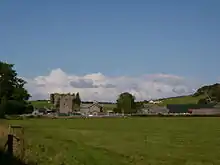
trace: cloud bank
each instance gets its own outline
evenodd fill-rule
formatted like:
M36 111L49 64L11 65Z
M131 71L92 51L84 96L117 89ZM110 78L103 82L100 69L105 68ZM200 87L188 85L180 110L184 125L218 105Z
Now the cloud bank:
M24 78L27 82L26 87L32 96L32 100L45 99L49 99L49 94L54 92L63 93L73 92L74 93L79 92L82 100L90 101L94 100L101 101L115 101L120 93L125 92L129 92L136 96L136 100L145 100L176 96L183 95L187 95L193 93L195 89L199 87L200 85L188 79L174 75L162 74L144 75L136 77L121 76L115 77L110 77L106 76L101 73L88 74L83 76L79 76L72 74L67 74L59 68L51 71L49 75L43 76L38 76L32 79Z

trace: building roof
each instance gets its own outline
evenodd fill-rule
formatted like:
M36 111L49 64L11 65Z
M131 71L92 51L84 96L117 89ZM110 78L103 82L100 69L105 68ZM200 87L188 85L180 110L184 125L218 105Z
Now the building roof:
M169 113L187 113L189 109L194 109L209 108L213 108L214 104L203 104L205 105L201 104L168 104L167 107L169 109Z
M94 106L96 106L100 108L104 107L102 106L97 102L95 102L91 105L87 107L90 108Z
M92 103L94 104L82 104L81 103L80 108L90 108L94 106L96 106L100 108L102 108L104 107L97 102Z

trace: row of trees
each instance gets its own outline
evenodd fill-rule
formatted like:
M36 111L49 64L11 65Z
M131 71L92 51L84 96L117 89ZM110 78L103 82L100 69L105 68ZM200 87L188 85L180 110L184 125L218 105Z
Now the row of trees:
M17 72L13 69L14 65L10 64L0 61L0 117L3 117L5 113L6 114L20 114L28 112L33 111L33 106L28 103L27 100L31 97L27 90L23 87L26 83L25 81L17 76Z

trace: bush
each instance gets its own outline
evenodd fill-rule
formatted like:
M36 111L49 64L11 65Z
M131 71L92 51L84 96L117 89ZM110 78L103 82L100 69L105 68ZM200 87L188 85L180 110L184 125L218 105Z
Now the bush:
M205 98L203 98L199 100L198 103L199 104L208 104L209 103L207 99Z
M33 109L31 105L26 106L28 105L24 102L20 102L15 100L8 100L8 101L1 104L0 105L0 115L3 116L6 114L7 115L15 115L22 114L26 113L26 111L30 112L30 111L34 110Z
M0 104L0 118L4 118L5 112L5 106L2 104Z
M117 108L114 108L113 111L115 113L121 113L121 109Z
M27 114L31 113L35 110L34 109L33 105L29 104L26 106L25 113Z
M5 108L5 114L11 115L12 114L21 114L25 113L26 108L26 104L21 102L19 102L15 100L10 100L8 101L7 102Z
M6 115L16 115L31 113L34 111L34 107L30 104L28 104L25 102L21 102L14 100L8 100L8 101L1 104L0 105L0 118L2 118Z

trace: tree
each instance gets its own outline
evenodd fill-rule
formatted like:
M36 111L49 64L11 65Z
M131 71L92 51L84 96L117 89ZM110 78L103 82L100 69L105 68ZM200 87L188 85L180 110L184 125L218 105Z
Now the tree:
M134 113L138 110L136 110L135 101L135 97L131 94L127 92L120 94L117 100L117 111L118 111L124 114Z
M116 107L113 109L114 114L115 113L121 113L121 110Z
M218 101L216 102L220 102L220 86L217 87L219 88L217 88L212 92L212 96L213 100Z
M16 70L13 69L14 65L12 64L10 64L0 61L0 101L2 105L1 106L1 114L4 110L4 113L13 113L11 112L15 110L10 109L17 106L12 106L12 104L18 105L18 103L20 108L21 107L20 104L26 105L27 102L26 102L30 97L29 93L28 92L24 87L24 86L26 83L24 80L18 77ZM21 113L21 110L18 110L18 113ZM9 108L6 107L11 107Z
M34 110L34 108L32 104L27 104L25 112L25 113L29 114L27 113L32 113Z
M55 99L54 98L55 94L53 93L51 93L50 96L50 103L54 104Z
M74 98L74 103L75 107L74 108L75 110L79 110L80 108L81 103L81 99L79 93L76 93L75 100Z
M60 97L58 97L55 103L54 102L56 110L58 110L60 107Z
M135 108L138 110L142 110L140 109L144 108L144 102L135 102Z
M210 101L205 98L203 98L199 100L197 104L208 104L209 102Z

